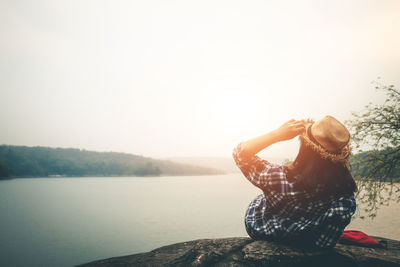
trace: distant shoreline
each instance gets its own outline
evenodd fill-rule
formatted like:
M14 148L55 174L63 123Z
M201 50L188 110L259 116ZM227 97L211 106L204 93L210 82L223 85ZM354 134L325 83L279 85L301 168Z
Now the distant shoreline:
M88 176L59 176L55 177L51 176L34 176L14 177L10 177L0 178L0 181L4 180L23 179L44 179L42 178L49 179L70 178L122 178L153 178L174 177L180 177L191 176L189 177L196 176L220 176L229 175L240 174L238 173L221 173L217 174L193 174L173 175L169 175L149 176L128 176L130 175L124 176L96 176L92 175Z
M78 149L68 148L34 147L20 146L0 145L0 179L11 178L28 178L47 177L51 178L64 177L129 177L172 176L219 174L227 173L217 168L200 166L192 164L175 162L168 160L160 160L132 154L112 152L98 152Z

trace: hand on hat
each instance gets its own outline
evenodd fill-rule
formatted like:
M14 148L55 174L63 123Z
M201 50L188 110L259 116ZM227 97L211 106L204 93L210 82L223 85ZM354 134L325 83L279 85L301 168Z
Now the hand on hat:
M305 125L304 121L297 121L293 119L290 120L286 122L277 129L276 128L275 133L279 141L283 141L292 139L297 136L304 132L306 128Z

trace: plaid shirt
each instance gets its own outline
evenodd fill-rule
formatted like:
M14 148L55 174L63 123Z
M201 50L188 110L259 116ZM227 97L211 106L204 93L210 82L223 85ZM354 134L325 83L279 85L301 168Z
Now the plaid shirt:
M263 194L258 195L249 205L245 214L245 224L247 232L251 238L262 240L272 240L305 245L316 248L329 248L334 247L338 240L344 229L350 222L352 216L356 209L356 203L354 195L339 198L329 197L322 199L316 198L310 193L298 188L296 180L288 181L286 174L282 166L268 162L255 155L249 156L244 154L240 144L233 151L232 155L237 165L248 180L263 191Z

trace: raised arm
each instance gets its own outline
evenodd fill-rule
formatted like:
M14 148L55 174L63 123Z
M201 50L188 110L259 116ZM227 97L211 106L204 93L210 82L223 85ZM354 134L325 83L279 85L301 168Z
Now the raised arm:
M291 139L300 134L305 128L304 123L300 121L290 120L277 129L268 133L241 143L234 148L232 155L237 165L248 180L254 185L264 190L269 185L277 185L281 183L280 179L282 178L279 171L276 166L261 158L255 155L260 151L277 142Z
M297 121L293 119L288 121L281 126L275 130L258 137L249 140L241 143L242 144L242 148L245 154L250 156L256 154L267 147L277 142L289 140L295 137L304 131L305 127L303 121Z

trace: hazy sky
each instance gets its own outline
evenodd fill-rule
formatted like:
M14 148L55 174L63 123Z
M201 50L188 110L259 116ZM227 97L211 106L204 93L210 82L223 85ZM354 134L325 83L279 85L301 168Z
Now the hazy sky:
M400 86L400 1L348 1L216 1L170 1L166 0L124 1L54 1L35 1L1 0L0 6L0 144L83 148L89 150L126 152L152 157L187 156L231 156L232 149L237 143L268 132L289 119L313 118L318 120L328 113L343 121L369 102L382 103L383 96L371 84L379 75L385 83ZM261 156L292 157L296 152L298 140L275 146Z

